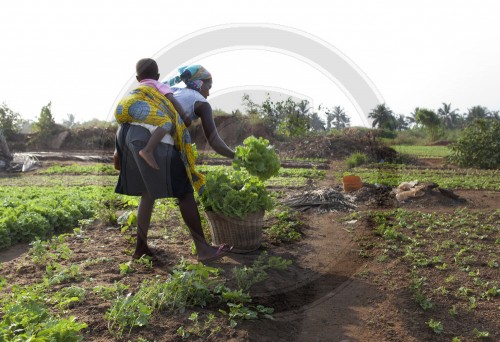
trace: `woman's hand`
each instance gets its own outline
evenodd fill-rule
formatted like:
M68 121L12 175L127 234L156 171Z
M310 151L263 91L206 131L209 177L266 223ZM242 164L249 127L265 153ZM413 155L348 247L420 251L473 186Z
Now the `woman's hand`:
M192 119L183 112L181 116L182 119L186 127L189 127L192 123Z
M117 151L118 150L115 150L113 156L113 161L115 170L119 170L118 171L121 169L120 164L120 160L119 155Z

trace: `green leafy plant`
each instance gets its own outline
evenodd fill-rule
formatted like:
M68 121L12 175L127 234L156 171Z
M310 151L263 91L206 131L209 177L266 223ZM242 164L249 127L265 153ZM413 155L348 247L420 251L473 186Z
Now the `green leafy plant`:
M229 310L228 314L230 322L230 325L233 329L237 324L237 320L248 320L257 319L259 313L263 314L267 319L272 319L271 313L272 314L274 310L271 308L265 307L261 305L257 305L256 307L248 307L241 303L236 304L234 303L227 303ZM226 313L222 310L221 311L222 313Z
M237 170L244 168L252 175L256 176L262 180L265 180L277 174L281 166L277 154L267 139L261 137L257 138L253 136L250 136L243 141L243 145L236 146L235 157L233 163L233 167Z
M286 269L292 262L291 260L287 260L280 257L273 256L269 257L268 256L267 252L262 252L259 256L250 267L245 266L241 267L237 267L233 269L233 273L238 287L244 291L248 290L255 284L263 281L267 279L268 275L267 270L272 268L273 269Z
M500 289L499 287L495 285L490 288L482 293L481 296L481 297L489 300L490 299L494 297L500 297Z
M147 267L147 268L151 268L153 267L152 258L146 255L142 255L140 258L135 260L135 261L137 264L141 264Z
M117 223L122 226L121 231L122 233L128 230L129 227L136 225L137 221L137 215L135 211L127 211L120 215L117 219Z
M0 340L5 341L66 341L71 342L82 341L83 337L79 332L88 326L84 323L80 323L76 321L75 317L61 318L53 314L46 305L46 296L43 285L37 284L38 285L20 287L14 285L11 295L2 300L2 319L0 322Z
M427 323L430 329L431 328L433 332L437 334L441 334L444 330L443 324L442 323L431 318Z
M116 299L106 313L105 317L108 321L108 330L119 337L123 335L124 330L129 326L129 332L136 326L145 326L149 323L149 319L153 310L149 305L143 303L141 299L138 295L129 295L125 296L121 296Z
M285 209L280 211L275 215L277 222L266 229L265 231L268 236L272 241L276 243L297 241L301 239L301 235L299 231L300 228L304 223L297 218L297 213L290 210L292 209Z
M102 298L110 300L111 299L115 299L119 296L124 294L129 288L129 286L118 282L115 282L113 285L109 286L96 286L92 289L94 293L95 293L102 297Z
M214 292L219 293L221 294L222 298L225 302L240 303L248 303L252 301L251 296L247 293L243 293L243 289L235 290L231 290L224 287L226 286L222 286L222 287L214 290Z
M200 321L200 316L198 312L193 312L188 318L192 323L191 327L186 328L182 326L177 329L176 333L184 339L194 336L208 338L221 331L221 327L215 323L216 316L213 314L208 314L204 322Z
M79 265L73 263L70 267L66 267L56 262L46 265L46 270L44 278L44 283L50 286L51 285L63 283L67 282L71 280L81 280L82 276Z
M131 266L131 262L129 261L130 262L122 263L119 265L120 273L121 274L123 275L128 274L133 272L133 268Z
M245 172L239 171L235 171L230 173L222 170L218 170L208 174L206 180L206 187L201 199L206 210L211 211L232 217L238 217L243 218L249 214L262 210L268 210L272 208L272 200L263 183L258 179L249 175Z
M86 295L86 291L84 288L76 286L72 286L68 287L65 287L58 291L50 298L50 302L56 304L57 307L61 309L67 309L73 306L74 304L85 300Z
M51 262L63 259L64 260L69 260L73 252L65 242L66 236L64 235L60 235L55 237L48 241L44 241L37 239L31 243L32 247L29 252L33 261L35 264L46 265Z
M0 277L0 292L3 288L4 287L8 284L6 283L8 283L6 278L4 277Z
M2 205L0 205L0 249L18 242L30 242L38 238L42 240L54 233L62 233L72 229L79 225L80 220L94 218L98 207L106 207L106 203L116 202L123 205L121 198L113 193L111 188L104 188L100 186L83 186L71 187L61 186L59 177L50 177L56 180L59 184L53 187L39 186L24 186L20 187L6 186L0 186L0 198L2 198Z
M490 337L490 333L487 331L481 331L476 328L474 328L473 332L476 337L479 338L488 338Z
M156 311L167 310L177 310L181 313L185 311L186 307L199 306L206 306L208 302L212 300L213 296L211 289L212 285L210 277L218 274L219 270L202 264L191 264L183 260L180 264L176 266L170 278L166 282L158 278L150 280L145 280L135 294L130 294L118 296L106 313L105 317L108 321L108 330L120 337L128 326L130 332L133 327L148 325L151 314Z

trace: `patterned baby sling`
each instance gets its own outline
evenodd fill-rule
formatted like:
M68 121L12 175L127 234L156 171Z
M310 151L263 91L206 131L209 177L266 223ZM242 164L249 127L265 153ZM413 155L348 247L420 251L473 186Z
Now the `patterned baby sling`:
M195 190L201 195L205 186L205 176L195 170L195 159L194 152L189 132L182 119L170 101L154 87L142 85L133 90L120 101L115 111L115 118L119 124L135 122L148 124L163 128L172 136L175 146L180 153L183 162L189 179Z

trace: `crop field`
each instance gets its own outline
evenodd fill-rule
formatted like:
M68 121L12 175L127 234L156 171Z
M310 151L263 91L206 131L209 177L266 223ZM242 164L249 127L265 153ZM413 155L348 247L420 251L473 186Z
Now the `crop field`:
M380 184L395 187L401 183L417 180L421 182L434 182L443 187L455 189L478 190L482 189L489 190L500 190L500 170L459 169L444 169L426 168L407 165L373 164L368 167L359 167L351 169L350 173L358 175L366 182Z
M245 254L232 253L212 263L197 262L193 244L174 199L156 200L149 237L158 260L131 258L136 240L136 212L140 198L114 194L117 172L108 164L84 163L49 164L27 174L3 174L0 180L0 341L288 341L451 341L500 340L500 175L498 170L486 170L382 164L365 165L351 169L349 173L359 175L365 184L395 187L403 181L432 182L457 194L462 200L444 199L434 190L421 197L398 204L391 193L382 207L377 187L365 187L344 198L352 202L354 210L296 211L284 204L286 199L328 188L343 196L341 178L345 171L341 168L321 169L314 166L327 160L289 160L296 164L311 162L313 166L284 168L264 183L274 199L273 209L266 212L262 246L256 251ZM418 149L402 151L424 158L443 157L445 151L439 146L426 151ZM228 165L208 164L199 165L203 174L232 168ZM210 225L202 213L203 229L210 240ZM312 207L327 199L320 197L311 202ZM217 159L211 155L202 155L206 159Z
M391 147L400 153L413 155L418 157L425 158L442 158L447 156L451 153L447 146L427 146L405 145L395 145Z

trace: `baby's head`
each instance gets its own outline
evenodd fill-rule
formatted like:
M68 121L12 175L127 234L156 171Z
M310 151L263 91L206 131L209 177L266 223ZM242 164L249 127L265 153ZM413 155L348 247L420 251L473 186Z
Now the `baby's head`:
M158 80L159 78L159 73L158 66L155 60L148 58L143 58L136 63L136 71L137 75L136 77L138 81L141 81L145 79L149 79Z

